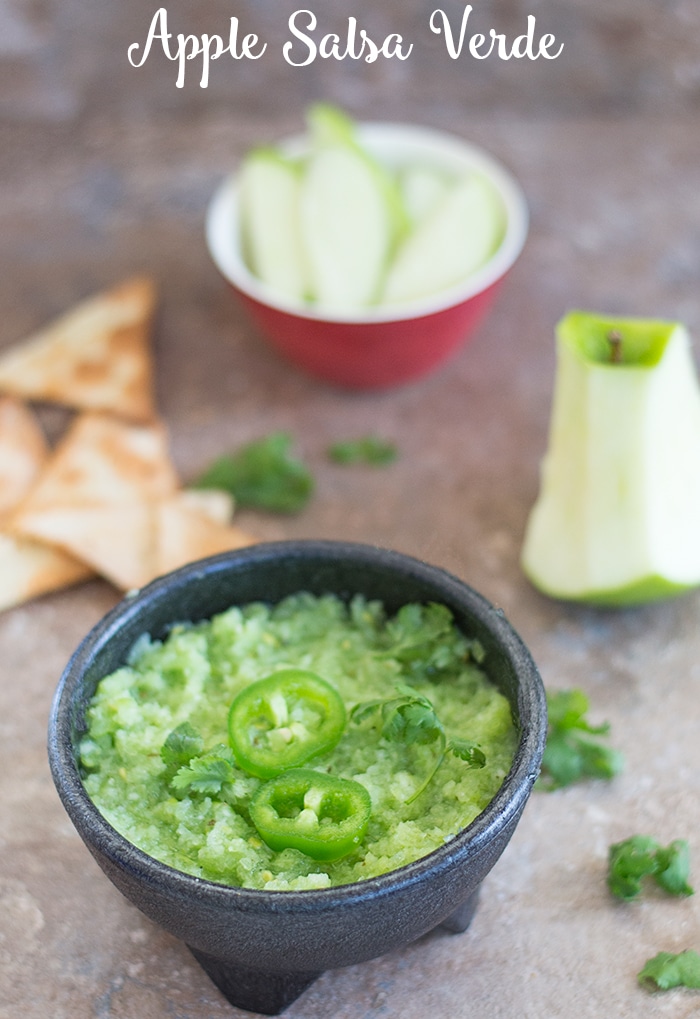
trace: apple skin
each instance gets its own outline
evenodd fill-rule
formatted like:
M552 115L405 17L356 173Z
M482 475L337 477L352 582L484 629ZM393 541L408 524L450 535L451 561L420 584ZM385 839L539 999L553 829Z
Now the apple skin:
M621 608L638 606L666 600L686 594L697 585L675 584L663 577L650 575L626 586L608 590L583 593L576 595L547 589L535 575L528 574L529 579L542 593L558 600L567 600L604 608Z
M636 605L673 597L700 585L700 395L687 332L681 324L642 319L621 319L573 311L557 325L557 369L548 450L543 462L540 493L528 519L522 555L523 570L536 587L551 597L606 606ZM622 337L622 361L611 362L610 332Z

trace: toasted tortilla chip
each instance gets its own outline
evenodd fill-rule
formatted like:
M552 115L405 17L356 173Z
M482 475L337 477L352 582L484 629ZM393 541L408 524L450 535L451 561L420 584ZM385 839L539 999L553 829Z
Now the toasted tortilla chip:
M232 500L226 493L177 491L159 499L154 495L113 501L67 500L46 504L40 510L32 509L32 500L27 501L13 520L13 524L19 533L54 545L80 560L122 590L140 588L158 576L190 561L230 549L253 543L255 539L227 523L232 510Z
M52 543L80 560L123 591L141 587L154 576L155 564L156 525L153 504L142 499L131 504L92 506L58 507L50 514L32 521L33 532L36 537Z
M0 611L20 604L43 594L72 585L88 578L93 574L91 568L62 552L27 539L17 538L0 533Z
M38 481L13 517L12 531L42 540L59 542L58 534L53 538L51 519L58 512L92 508L113 508L143 501L152 501L173 493L178 485L176 474L168 454L165 429L158 424L140 425L129 424L107 416L87 413L79 416L57 447Z
M184 489L178 493L178 501L184 507L203 515L211 520L223 525L231 522L235 507L234 497L226 491L215 489Z
M86 300L42 329L0 356L0 390L23 398L54 402L80 409L105 411L142 422L154 417L153 372L150 338L151 322L155 305L155 285L148 277L136 277Z
M0 525L22 500L36 479L48 456L48 448L43 434L31 410L21 402L11 397L0 397Z
M253 544L258 540L231 524L222 523L192 506L192 501L187 498L193 493L187 492L160 502L157 507L157 549L154 576L164 574L193 561L223 552Z
M13 534L29 538L55 546L92 567L121 587L139 586L152 575L154 541L152 503L177 491L177 477L168 455L165 430L158 424L136 425L98 414L85 414L78 417L54 453L36 484L12 517L9 525Z
M20 604L42 594L74 584L90 576L92 572L90 568L63 552L28 539L14 537L0 530L0 611ZM43 434L32 412L21 402L13 398L0 398L0 527L4 524L31 487L48 456L48 448Z

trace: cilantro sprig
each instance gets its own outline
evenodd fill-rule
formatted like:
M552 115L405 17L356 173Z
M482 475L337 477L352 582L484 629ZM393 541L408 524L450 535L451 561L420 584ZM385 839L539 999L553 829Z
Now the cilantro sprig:
M447 606L439 603L424 604L412 603L402 606L386 626L386 645L377 655L399 661L408 675L415 671L430 676L436 675L453 666L455 662L463 662L468 659L478 664L484 660L485 652L479 640L464 637L453 625L453 614Z
M447 754L451 753L472 767L481 768L486 764L485 756L477 744L462 738L448 738L443 725L438 717L430 700L405 683L396 683L396 697L362 702L354 706L350 714L351 721L358 725L365 724L379 731L380 735L389 741L409 746L435 745L435 757L427 776L406 802L411 803L427 788Z
M218 744L205 752L202 737L189 722L184 722L171 731L161 748L160 755L166 767L165 779L174 792L184 794L218 795L224 785L233 781L235 777L235 759L229 747L224 744Z
M368 435L357 439L341 441L332 444L328 449L328 455L334 462L343 465L355 464L359 463L374 466L384 466L394 461L398 455L398 450L395 444L374 435Z
M239 507L250 507L278 513L293 514L303 509L314 490L314 480L306 466L298 459L292 456L290 450L292 440L290 434L277 432L243 446L237 452L218 458L195 482L193 487L223 489L233 495Z
M700 988L700 955L697 951L691 949L678 953L660 952L655 956L648 960L638 975L639 982L652 990L665 990L677 987L684 987L696 989Z
M161 748L160 755L164 763L172 774L182 767L188 765L191 759L201 754L204 748L203 739L196 729L188 722L184 722L171 731Z
M689 844L684 840L675 840L665 847L651 836L635 835L609 847L608 870L608 885L612 895L630 902L641 894L643 878L650 877L669 894L679 896L690 896L695 892L688 882L690 866Z
M622 754L599 739L609 734L610 727L608 722L593 726L586 718L589 708L589 699L582 690L575 689L547 692L548 724L547 740L542 762L542 774L537 787L552 790L567 786L583 778L611 779L622 770L624 762Z
M197 793L203 795L216 795L220 793L224 785L233 781L235 776L235 760L230 749L225 744L218 744L210 750L198 757L192 759L189 763L178 770L171 780L171 788L180 793Z

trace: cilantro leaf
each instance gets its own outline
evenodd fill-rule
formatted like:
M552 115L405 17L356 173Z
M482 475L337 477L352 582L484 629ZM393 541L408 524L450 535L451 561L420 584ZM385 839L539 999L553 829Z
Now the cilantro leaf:
M694 889L689 885L688 881L690 866L690 856L688 843L684 840L675 840L667 847L662 847L656 852L658 868L654 876L658 884L670 894L688 896L694 894Z
M379 657L398 660L409 678L413 673L431 677L440 675L469 660L480 664L486 655L479 640L465 637L453 624L453 614L447 606L437 603L419 604L404 605L386 625L386 640L382 649L375 652Z
M351 721L357 724L367 723L379 730L382 736L391 742L402 743L406 746L436 744L436 754L429 774L406 802L411 803L421 794L431 781L445 757L446 753L450 752L471 766L481 768L487 763L485 757L477 745L467 740L455 739L448 741L444 728L429 699L420 694L407 684L396 683L397 697L361 703L354 706L350 713Z
M478 768L483 768L486 763L486 758L482 750L474 742L464 739L455 738L448 741L447 750L460 759L468 763L473 767Z
M606 734L609 730L609 723L605 722L597 726L592 726L585 717L590 707L589 700L585 693L579 689L548 692L547 697L548 716L550 725L558 729L577 729L592 734Z
M608 780L613 778L622 770L623 760L620 752L598 742L582 738L578 738L578 748L583 776Z
M396 683L397 697L362 702L354 706L351 712L351 720L358 724L369 721L372 726L378 729L383 737L392 742L402 742L407 745L430 743L444 735L443 729L435 713L431 702L407 684Z
M368 435L359 439L336 442L328 448L328 455L335 462L342 465L361 463L376 466L384 466L394 461L397 457L398 451L396 445L373 435Z
M198 488L214 488L226 490L234 496L239 507L250 507L274 512L292 514L300 511L306 504L314 489L314 481L306 466L299 460L290 455L291 437L285 433L273 433L266 437L249 443L234 453L218 458L193 485Z
M404 664L423 657L433 644L438 650L442 638L452 632L452 613L445 605L434 603L423 605L412 603L401 607L394 618L387 623L386 631L392 643L387 649L386 654Z
M620 753L594 737L607 736L609 729L608 722L593 727L585 717L589 708L588 697L580 690L570 690L547 693L548 717L548 735L542 763L542 776L538 782L538 787L552 790L566 786L585 777L611 779L623 769L623 757Z
M389 741L402 742L408 745L426 745L444 738L443 728L429 701L420 696L413 699L404 698L395 700L393 708L385 713L382 733Z
M659 845L655 839L641 835L636 835L610 846L608 856L608 886L613 895L628 901L636 897L641 891L642 877L656 873L656 855Z
M359 725L370 721L376 729L380 726L375 724L379 715L380 715L382 706L387 702L383 700L374 700L356 704L351 710L350 717L354 723Z
M203 741L201 736L189 722L184 722L175 728L168 736L160 751L160 755L164 763L170 768L177 769L188 764L192 758L201 754L203 750Z
M688 843L683 840L675 840L666 847L662 847L653 837L641 835L636 835L613 845L609 849L608 885L612 894L626 901L636 898L641 893L643 877L652 877L667 893L675 895L693 895L693 890L688 881L690 864Z
M219 744L207 752L196 758L192 758L190 762L178 770L171 781L171 786L175 791L183 793L199 793L205 795L214 795L221 792L223 785L234 780L235 772L235 760L231 750L225 744Z
M700 988L700 954L693 950L687 950L677 954L662 952L648 960L638 975L638 979L641 984L647 985L652 989L664 990L681 986L689 988Z

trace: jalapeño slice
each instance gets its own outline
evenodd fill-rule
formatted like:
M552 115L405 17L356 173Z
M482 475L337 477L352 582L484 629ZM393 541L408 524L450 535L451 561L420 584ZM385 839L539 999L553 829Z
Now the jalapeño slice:
M261 786L253 797L250 806L250 816L260 836L270 848L276 851L293 848L319 861L338 860L358 847L367 829L371 811L371 800L368 791L358 782L335 777L312 769L298 768L287 771Z
M346 715L343 702L336 689L312 671L287 667L247 686L234 699L229 712L228 726L231 748L239 766L256 777L271 778L290 768L295 767L332 749L338 742L345 727Z

